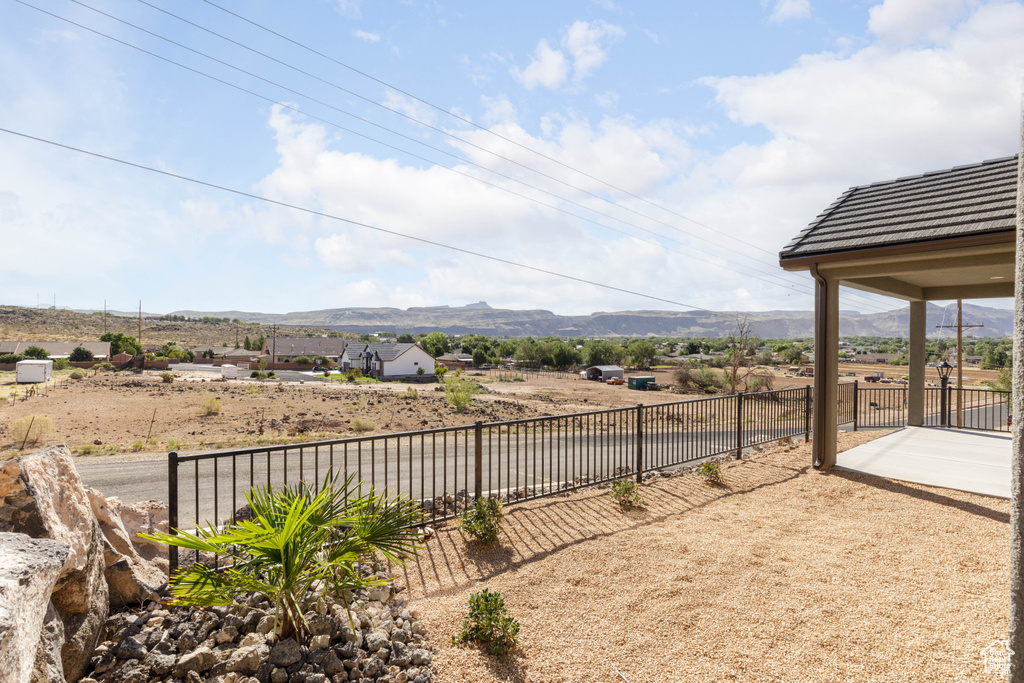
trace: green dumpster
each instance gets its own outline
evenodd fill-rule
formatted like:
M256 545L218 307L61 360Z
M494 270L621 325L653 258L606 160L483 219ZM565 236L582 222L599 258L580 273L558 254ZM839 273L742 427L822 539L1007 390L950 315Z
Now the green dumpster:
M655 383L656 379L654 376L630 376L628 379L628 389L645 390L647 389L647 385Z

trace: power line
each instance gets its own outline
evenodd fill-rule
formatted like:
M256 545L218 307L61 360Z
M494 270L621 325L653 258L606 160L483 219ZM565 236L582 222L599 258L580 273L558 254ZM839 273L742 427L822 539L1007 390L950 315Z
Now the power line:
M559 207L471 175L382 141L318 116L300 111L297 107L275 100L233 83L229 82L76 22L39 8L21 0L15 0L21 4L120 44L276 105L283 107L344 131L440 167L467 178L606 229L685 255L691 255L650 240L646 240ZM367 123L497 175L609 219L619 221L633 228L672 242L675 240L622 220L506 175L480 166L471 161L432 146L318 100L288 87L269 80L114 16L78 1L73 0L77 4L126 25L250 76ZM798 286L773 273L765 273L744 268L747 276L775 286L782 286L794 289ZM687 245L690 250L718 258L715 254ZM773 282L752 274L758 272L781 281ZM740 273L736 267L723 265L725 269ZM760 263L757 259L743 255Z
M139 169L289 209L425 244L507 265L605 289L707 313L739 319L735 313L714 311L698 306L594 281L456 246L388 229L335 215L191 177L167 171L17 131L0 127L1 132Z

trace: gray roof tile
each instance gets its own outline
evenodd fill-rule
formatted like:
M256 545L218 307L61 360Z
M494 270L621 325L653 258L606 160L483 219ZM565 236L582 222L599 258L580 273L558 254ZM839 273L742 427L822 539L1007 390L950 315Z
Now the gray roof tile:
M1014 230L1017 177L1017 157L1013 156L955 168L850 188L784 247L780 254L782 260L867 248L905 244L940 239Z

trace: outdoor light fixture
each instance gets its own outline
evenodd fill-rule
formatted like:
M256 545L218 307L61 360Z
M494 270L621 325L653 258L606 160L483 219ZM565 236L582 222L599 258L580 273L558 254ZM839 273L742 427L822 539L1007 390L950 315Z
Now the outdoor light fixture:
M936 367L938 373L941 379L940 404L941 426L945 427L949 425L948 405L951 403L948 399L948 394L947 385L951 372L954 367L944 360L941 364Z

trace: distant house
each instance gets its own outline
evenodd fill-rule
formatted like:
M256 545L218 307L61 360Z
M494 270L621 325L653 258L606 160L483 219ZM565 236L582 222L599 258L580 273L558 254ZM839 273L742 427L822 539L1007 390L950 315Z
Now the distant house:
M265 338L263 346L259 353L254 351L254 355L270 356L273 363L291 361L304 356L312 359L318 356L323 356L334 362L339 362L348 345L354 343L350 340L334 337L278 337L276 340L272 338Z
M605 381L613 378L624 379L624 371L621 367L614 365L589 366L585 371L587 380Z
M364 375L379 378L413 376L420 374L422 368L424 375L434 375L434 358L417 344L411 343L349 343L339 361L343 369L358 368Z
M208 352L212 352L214 358L223 358L230 352L236 350L234 347L226 346L216 346L207 345L190 348L191 352L194 353L197 358L202 358ZM249 351L248 353L253 353L258 356L258 352L253 352Z
M901 354L867 353L855 357L854 360L859 363L880 364L888 364L893 360L901 357Z
M5 341L0 343L0 355L23 355L30 346L37 346L43 348L51 359L67 358L75 348L82 347L92 352L95 360L107 360L110 355L110 342L92 341L70 342L36 341Z
M436 361L450 370L459 369L465 369L472 364L472 354L456 353L453 352L437 357Z

